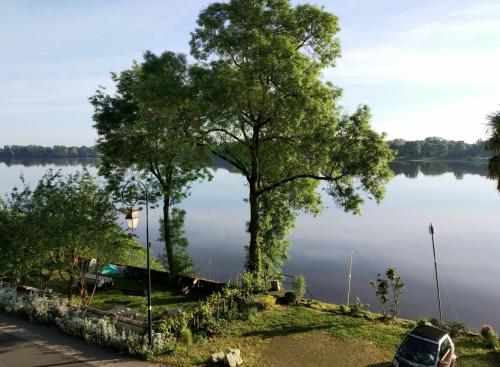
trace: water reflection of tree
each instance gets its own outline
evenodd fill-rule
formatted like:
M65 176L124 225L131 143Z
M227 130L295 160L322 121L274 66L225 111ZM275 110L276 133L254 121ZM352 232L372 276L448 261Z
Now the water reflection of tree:
M447 173L453 173L456 179L463 179L465 174L470 174L484 176L486 175L486 170L487 166L486 162L469 162L447 161L436 161L432 162L418 161L396 161L391 164L392 169L396 175L403 175L408 178L417 178L420 172L421 173L426 176L438 176Z
M441 161L428 162L424 161L393 161L390 166L396 175L403 175L408 178L415 179L421 173L426 176L436 176L448 173L453 173L456 179L463 179L465 174L470 174L484 176L486 175L487 161L475 162ZM46 166L50 165L59 166L73 166L78 165L82 166L95 167L99 165L99 159L57 158L55 159L7 159L0 159L0 162L4 162L7 167L15 165L21 165L26 167L33 166ZM232 167L228 167L227 163L214 157L214 169L224 169L232 171Z

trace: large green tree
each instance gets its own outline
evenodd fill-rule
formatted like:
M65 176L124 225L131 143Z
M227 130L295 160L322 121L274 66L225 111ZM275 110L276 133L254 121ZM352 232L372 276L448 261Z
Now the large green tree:
M163 215L161 237L164 241L168 268L171 275L182 272L184 268L177 270L176 265L187 261L185 248L187 244L182 232L184 212L175 208L189 193L189 184L207 175L206 164L207 154L197 140L198 126L189 83L187 62L185 56L170 52L166 52L158 56L146 51L143 63L135 65L130 69L111 76L116 84L116 94L110 95L101 89L90 100L95 109L93 117L99 137L97 148L103 154L100 173L107 177L111 187L119 192L128 172L135 171L144 179L152 177L148 182L151 195L150 199L163 201ZM175 256L182 257L181 262Z
M325 182L324 188L337 204L347 211L358 213L365 196L379 200L383 197L385 184L392 176L388 164L394 155L381 136L370 128L370 112L367 106L360 106L352 115L344 114L339 106L340 89L322 79L322 71L333 66L340 53L340 47L336 35L339 29L336 17L320 8L306 4L293 7L288 0L232 0L226 3L214 3L201 12L198 19L198 26L192 34L191 51L199 64L191 68L191 76L202 118L202 138L215 155L225 160L245 176L248 183L250 214L248 229L250 236L247 267L249 271L257 273L261 270L264 256L272 256L276 248L282 255L285 244L281 237L291 228L296 211L300 209L319 211L319 198L317 191L320 182ZM274 218L275 214L289 217ZM278 207L285 210L276 213ZM273 249L265 248L272 243Z
M500 192L500 111L496 111L498 112L493 113L488 116L490 133L489 139L485 143L485 149L494 155L489 159L487 176L493 180L497 180L497 188Z

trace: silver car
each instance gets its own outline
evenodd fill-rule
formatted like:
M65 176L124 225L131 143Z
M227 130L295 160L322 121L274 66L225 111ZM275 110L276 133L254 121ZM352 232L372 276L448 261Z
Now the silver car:
M428 325L422 325L415 328L407 335L399 347L393 360L392 366L397 367L455 367L457 362L457 357L455 353L455 346L448 332L436 327Z

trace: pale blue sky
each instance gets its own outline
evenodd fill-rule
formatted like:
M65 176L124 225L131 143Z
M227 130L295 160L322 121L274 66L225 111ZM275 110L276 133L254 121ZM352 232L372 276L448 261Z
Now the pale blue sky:
M360 103L366 103L372 108L374 129L388 133L390 138L414 139L435 136L472 141L485 137L485 115L500 108L500 2L496 0L475 1L469 0L378 0L313 0L313 4L322 5L340 17L342 56L335 69L325 71L324 77L344 89L343 103L350 112ZM198 14L211 1L203 0L144 0L140 1L108 0L47 0L41 1L19 0L0 0L0 144L89 145L94 143L96 136L92 127L91 110L88 99L99 85L111 86L109 72L126 69L148 49L158 53L167 50L188 53L188 42Z

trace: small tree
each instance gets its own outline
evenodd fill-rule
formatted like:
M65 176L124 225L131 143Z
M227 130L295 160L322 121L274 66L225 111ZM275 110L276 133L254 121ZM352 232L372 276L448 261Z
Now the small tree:
M296 275L293 285L293 292L295 293L297 300L299 300L303 298L306 292L307 287L304 275L298 275L297 277Z
M370 285L375 289L376 295L377 298L380 304L382 312L384 317L386 317L387 313L386 312L386 304L388 300L389 296L389 284L387 280L383 279L382 279L380 274L378 274L377 279L370 282Z
M381 278L381 274L376 275L378 278L370 283L375 290L377 299L379 300L384 317L387 317L386 304L390 298L390 294L392 294L392 301L389 310L391 318L396 318L399 313L399 306L400 298L404 291L405 284L395 268L389 268L386 272L386 279Z
M396 268L389 268L386 273L387 278L389 286L392 290L393 300L390 307L391 317L394 318L398 317L399 311L399 306L400 298L403 293L405 288L405 284L401 277L398 273Z

